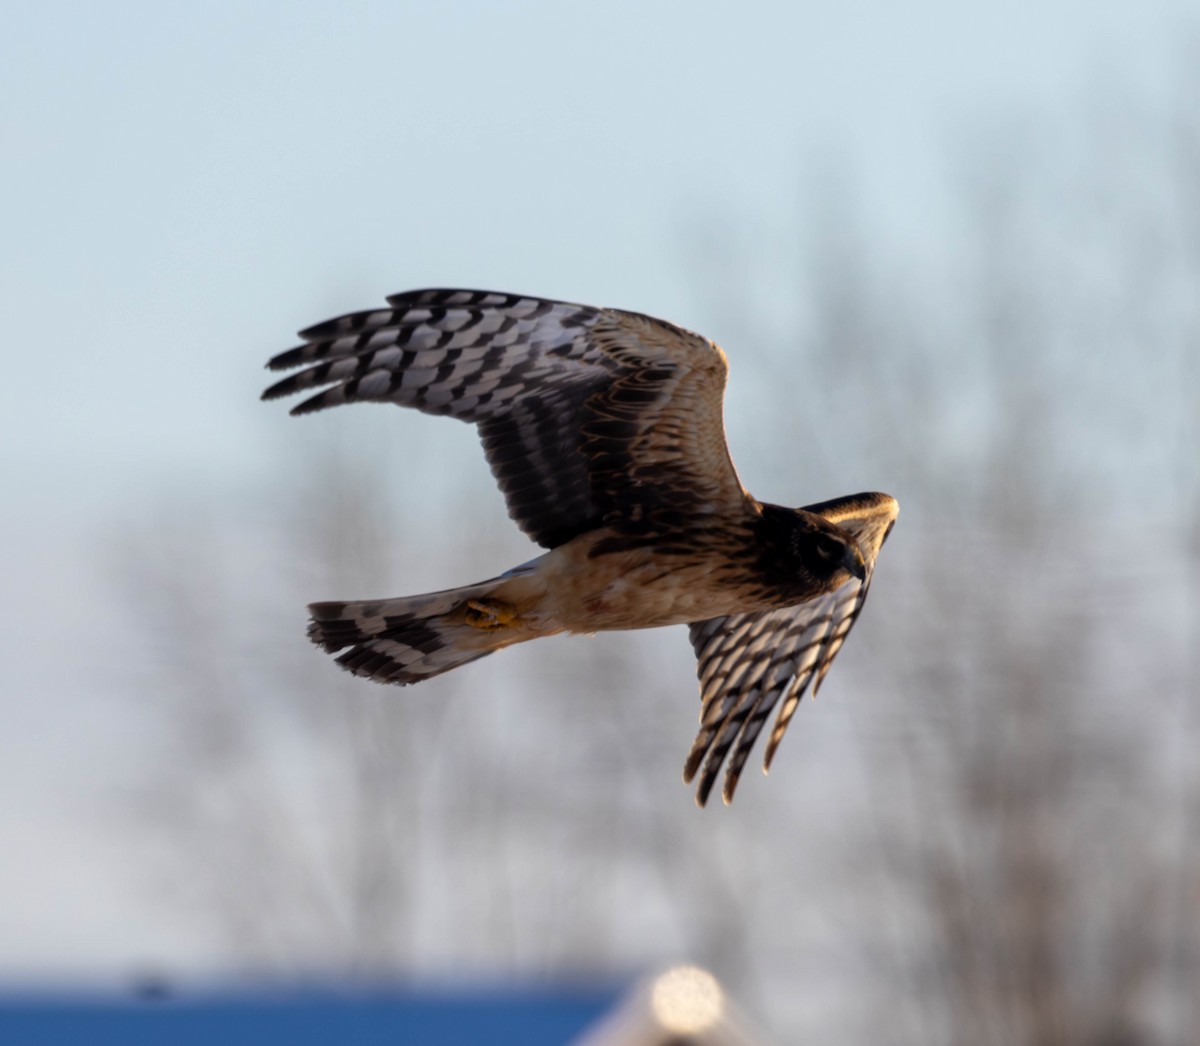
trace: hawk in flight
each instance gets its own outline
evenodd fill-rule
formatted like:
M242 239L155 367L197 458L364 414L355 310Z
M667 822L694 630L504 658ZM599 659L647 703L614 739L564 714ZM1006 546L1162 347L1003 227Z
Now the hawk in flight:
M310 638L354 674L399 686L424 680L516 643L550 635L687 624L697 658L701 694L700 731L684 766L685 782L698 776L697 802L703 806L726 758L723 799L731 801L745 761L770 715L778 708L765 753L765 772L805 690L818 688L865 602L876 558L897 517L898 504L885 493L863 493L794 509L759 502L742 487L728 453L721 419L727 360L718 345L694 333L646 315L503 293L435 288L393 295L385 308L348 314L301 331L302 344L269 360L270 370L297 370L265 391L264 400L310 391L293 415L358 401L389 402L474 423L513 520L547 552L530 562L476 585L411 597L311 604Z

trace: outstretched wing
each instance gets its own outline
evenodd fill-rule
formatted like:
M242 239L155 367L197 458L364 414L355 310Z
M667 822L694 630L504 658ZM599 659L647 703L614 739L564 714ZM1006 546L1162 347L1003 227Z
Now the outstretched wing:
M841 527L858 542L868 570L862 582L852 579L833 592L790 608L713 618L690 625L690 638L697 656L701 695L701 728L685 765L684 780L690 782L703 765L697 791L697 803L704 805L724 761L731 749L723 790L724 802L731 802L742 769L761 730L782 697L782 703L764 754L764 772L768 770L777 748L800 701L810 684L815 694L864 605L878 554L898 515L898 502L885 494L861 494L805 507Z
M540 545L552 548L606 523L635 539L674 524L681 515L731 512L745 497L726 449L721 411L726 369L725 356L715 344L682 328L638 314L503 293L434 289L391 295L388 308L350 314L301 331L305 344L274 357L267 365L275 371L303 367L265 391L264 400L323 388L291 410L296 415L355 401L390 402L475 423L513 520Z

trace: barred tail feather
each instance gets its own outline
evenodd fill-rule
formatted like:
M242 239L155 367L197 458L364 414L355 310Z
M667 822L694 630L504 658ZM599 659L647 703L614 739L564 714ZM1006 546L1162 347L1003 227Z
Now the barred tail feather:
M336 659L341 666L356 675L387 683L405 685L428 679L531 636L506 626L508 605L488 597L508 579L498 578L475 585L434 593L384 600L353 602L325 602L310 604L309 639L329 653L345 650Z

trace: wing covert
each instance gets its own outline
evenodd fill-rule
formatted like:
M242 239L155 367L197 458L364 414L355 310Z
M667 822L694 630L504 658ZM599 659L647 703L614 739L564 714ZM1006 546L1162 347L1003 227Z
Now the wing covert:
M643 535L666 523L666 511L720 510L744 496L725 447L721 412L726 368L723 352L708 340L669 323L633 313L503 293L432 289L390 296L388 308L348 314L301 331L305 343L270 360L270 369L303 368L266 389L264 400L313 390L291 413L302 414L355 401L391 402L477 424L489 464L516 523L538 543L551 548L603 523L618 523Z

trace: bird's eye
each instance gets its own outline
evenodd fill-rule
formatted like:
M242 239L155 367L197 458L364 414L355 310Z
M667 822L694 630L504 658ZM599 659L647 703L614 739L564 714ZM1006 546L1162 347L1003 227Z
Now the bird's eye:
M828 560L832 561L841 559L844 552L843 546L839 542L832 538L828 537L821 537L817 543L817 550L819 555Z

